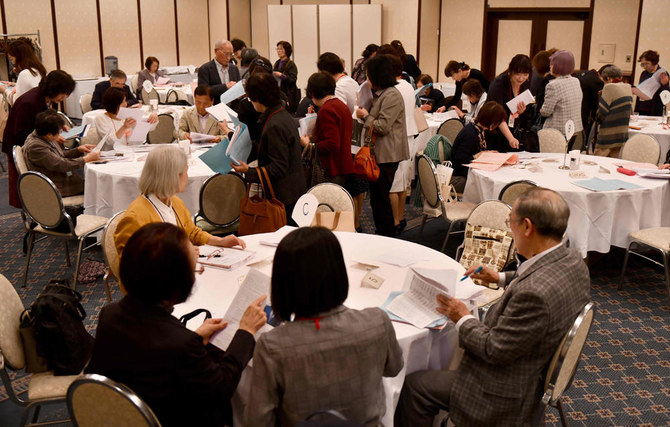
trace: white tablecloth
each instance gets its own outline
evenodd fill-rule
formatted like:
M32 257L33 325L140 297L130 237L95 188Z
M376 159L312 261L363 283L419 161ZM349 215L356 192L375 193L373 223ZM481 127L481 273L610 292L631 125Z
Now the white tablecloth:
M489 199L497 199L502 188L509 182L520 180L530 180L541 186L555 190L562 195L570 207L570 217L567 230L570 246L576 249L585 257L588 251L607 253L611 246L628 247L628 233L644 228L663 226L670 226L670 193L668 180L650 179L637 176L630 177L616 172L616 164L620 159L591 156L581 156L582 169L589 178L596 176L602 179L616 179L641 185L640 189L594 192L571 183L577 180L569 177L569 171L557 169L563 159L563 154L544 154L542 159L531 160L539 165L544 171L535 173L520 166L506 166L493 172L472 169L469 173L463 196L464 201L477 202ZM599 173L599 166L586 165L585 161L595 162L607 169L610 173ZM555 162L545 161L551 159Z
M638 133L643 134L651 135L659 142L661 150L660 163L664 163L668 152L670 149L670 129L664 129L661 123L661 117L647 116L641 116L635 121L631 121L630 125L643 128L639 130L633 129L629 129L629 137Z
M138 183L147 153L128 154L128 160L112 161L105 164L86 164L85 173L84 206L86 214L103 216L109 218L118 212L126 209L139 194ZM197 150L190 156L188 173L189 177L186 191L177 195L185 204L192 216L199 210L199 192L204 181L215 173L203 162L197 157L205 151Z
M171 114L174 118L175 128L178 128L180 119L182 115L186 109L192 107L182 106L165 106L159 105L158 110L158 114ZM84 114L82 118L82 125L95 126L95 118L106 113L104 109L99 109L97 110L92 110ZM150 107L145 105L141 107L145 112L149 111Z
M426 147L428 142L436 133L443 121L436 121L432 120L432 114L427 114L426 112L425 116L429 127L424 131L418 134L415 139L415 144L416 152L423 151Z
M397 253L412 253L426 260L417 265L435 268L449 268L457 270L460 275L464 270L457 262L443 254L427 247L406 241L368 234L336 232L343 249L349 280L349 293L344 305L354 309L381 306L386 300L390 292L402 290L407 268L384 264L374 272L386 280L378 290L359 286L366 270L356 267L352 259L355 255L364 253L369 256L390 251ZM442 369L448 366L457 347L457 337L453 324L449 324L441 331L430 331L402 323L392 322L399 344L402 349L405 364L403 369L395 378L384 378L383 382L386 395L386 413L381 423L388 426L393 426L393 415L404 379L407 374L424 369ZM177 317L199 308L208 308L214 317L223 317L237 292L243 278L249 268L245 266L231 271L227 271L215 268L206 268L204 274L197 276L192 294L186 302L176 306L173 315ZM252 365L244 371L233 402L237 426L243 412L244 404L250 390ZM276 249L258 244L264 235L244 236L248 248L271 260ZM272 264L267 264L259 269L266 274L271 275ZM200 322L191 322L187 325L193 329L197 328Z

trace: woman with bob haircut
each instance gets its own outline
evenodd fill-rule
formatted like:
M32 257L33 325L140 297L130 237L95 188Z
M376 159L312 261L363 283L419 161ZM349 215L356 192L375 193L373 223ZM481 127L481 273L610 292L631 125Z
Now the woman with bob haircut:
M242 316L239 327L225 352L208 343L212 335L226 328L227 324L223 319L208 319L195 331L189 330L172 315L174 305L182 303L189 297L195 280L194 271L198 257L185 231L173 225L161 222L148 224L138 229L128 241L120 262L120 278L129 292L124 298L102 308L92 358L85 372L100 374L127 385L146 402L164 426L203 425L232 425L231 397L238 385L242 372L251 358L255 345L254 335L266 322L266 316L261 305L267 296L261 296L248 307Z
M485 138L485 131L490 131L494 130L503 122L507 119L507 114L501 105L493 101L489 101L483 105L474 121L466 125L459 133L455 139L453 144L451 158L454 169L451 182L457 192L462 193L466 183L469 168L464 165L472 162L482 152L487 150L487 142Z
M158 59L153 56L148 56L145 61L145 69L141 70L138 74L138 78L137 87L139 92L143 86L144 80L148 80L154 85L159 77L165 77L165 73L159 70L160 63Z
M375 182L370 182L371 205L377 234L394 238L396 229L389 195L399 162L410 158L405 117L405 106L403 96L395 86L398 84L391 57L383 54L379 54L367 62L367 76L373 91L374 98L370 113L363 108L356 109L356 116L364 121L364 134L368 135L372 130L375 141L374 153L380 170L379 179Z
M354 64L352 73L352 77L359 85L364 83L367 78L365 70L365 63L371 58L375 56L379 48L379 46L375 44L368 44L364 50L361 54L362 57L357 60Z
M274 63L273 74L279 81L281 91L285 94L288 100L288 109L290 113L294 113L299 105L301 97L300 91L297 87L298 68L294 61L290 59L292 52L292 47L290 43L286 41L279 41L276 50L279 59Z
M300 138L293 118L282 104L279 88L273 76L263 71L252 75L247 81L245 88L247 95L255 110L261 114L259 120L262 127L258 151L258 167L251 167L241 160L239 165L231 165L236 172L245 174L246 181L256 183L260 182L259 171L260 166L265 168L277 198L284 204L286 210L287 218L290 218L295 202L306 190L306 183L302 165Z
M669 84L670 78L667 71L659 75L659 81L661 85L650 100L643 100L638 97L634 111L642 115L661 116L663 112L663 104L659 94L665 90L670 90ZM660 57L659 52L652 50L647 50L642 53L638 60L643 70L640 75L639 84L652 77L661 66L659 65Z
M13 70L17 77L16 83L10 82L5 82L10 86L5 89L5 93L8 101L12 104L18 98L29 90L38 86L40 82L46 75L46 69L37 56L31 44L23 40L19 39L9 43L6 49L8 58L14 66Z
M216 246L227 247L239 246L246 248L244 241L233 235L222 237L214 236L197 227L193 222L190 214L183 202L176 194L184 192L188 183L188 166L186 154L179 147L172 145L162 145L154 148L148 155L140 177L139 184L140 195L130 204L119 222L113 238L118 252L122 256L125 245L134 232L146 224L158 222L169 223L177 226L185 231L190 242L197 246L207 244Z
M568 143L568 148L571 149L577 136L583 129L581 112L583 93L578 79L571 76L575 66L574 56L569 50L559 50L550 56L551 74L556 77L546 85L545 98L539 114L546 118L544 128L558 129L565 137L565 125L568 120L574 121L574 133Z
M126 146L130 145L127 138L131 133L136 124L136 120L132 118L128 118L124 120L119 119L117 115L122 107L127 107L126 91L117 87L109 87L104 93L101 101L105 110L104 114L96 116L94 120L94 124L98 137L99 141L109 133L110 137L103 148L108 150L111 145L116 150L124 150ZM157 125L158 117L156 113L146 114L146 120L153 125L152 130Z
M246 412L246 425L253 426L293 425L318 410L337 409L350 421L368 426L378 426L385 411L382 377L396 376L403 366L402 352L397 342L394 329L387 315L380 308L350 309L343 305L347 297L349 285L341 247L335 235L324 227L298 228L286 236L278 245L273 264L271 291L272 311L285 323L260 336L254 355L253 375Z

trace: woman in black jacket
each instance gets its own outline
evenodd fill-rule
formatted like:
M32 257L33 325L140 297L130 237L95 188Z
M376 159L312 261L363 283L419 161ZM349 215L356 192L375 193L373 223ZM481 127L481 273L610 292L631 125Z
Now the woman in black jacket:
M437 110L441 113L452 106L456 106L461 99L462 93L462 86L470 79L477 79L481 84L485 91L488 91L489 87L489 81L481 71L477 69L471 68L464 62L459 62L452 60L450 60L445 68L444 73L447 78L452 78L455 82L456 87L455 92L450 101L444 103L444 108Z
M286 41L281 41L277 43L277 53L279 58L275 63L273 69L273 74L279 81L281 91L285 93L288 99L288 109L290 113L295 113L301 99L301 95L300 91L297 87L297 82L298 70L296 64L290 58L292 51L292 47L290 43Z

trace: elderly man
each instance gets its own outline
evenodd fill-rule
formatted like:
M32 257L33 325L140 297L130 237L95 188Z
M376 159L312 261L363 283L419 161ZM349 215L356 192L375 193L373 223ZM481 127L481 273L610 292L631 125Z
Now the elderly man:
M483 322L476 320L462 302L444 295L437 296L438 310L455 323L460 345L464 350L464 356L458 369L454 371L420 371L407 376L395 416L395 426L431 426L434 417L441 408L449 411L452 421L459 426L510 426L531 425L536 417L541 415L540 399L543 393L543 372L563 337L580 311L590 298L590 281L587 267L577 252L566 247L562 240L569 216L569 207L560 195L550 190L535 187L522 195L514 204L509 221L518 253L524 260L515 273L499 273L487 268L472 277L506 286L501 299L489 311ZM465 273L473 274L474 266Z
M123 89L126 93L126 102L128 107L141 107L141 103L137 99L132 93L130 89L126 84L127 78L126 74L121 70L118 69L111 72L109 80L96 84L91 100L91 105L92 109L100 109L104 108L102 104L102 96L107 89L111 87L115 87Z
M209 86L201 85L196 88L194 92L194 98L195 106L186 110L180 119L179 128L175 130L175 137L181 140L185 139L192 140L191 132L210 135L216 136L211 142L220 142L223 137L227 136L230 131L225 122L218 122L205 110L213 105L213 101L211 95L211 90Z
M198 85L206 85L210 87L212 97L215 105L220 102L220 97L226 90L234 85L240 78L239 70L231 61L234 52L231 42L224 40L216 41L214 52L216 58L204 64L199 68L198 75Z

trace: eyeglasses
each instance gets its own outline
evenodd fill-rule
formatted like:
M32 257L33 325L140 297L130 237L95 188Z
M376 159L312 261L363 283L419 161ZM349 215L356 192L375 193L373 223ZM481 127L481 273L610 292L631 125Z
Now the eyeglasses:
M524 220L523 218L519 219L512 219L510 214L505 220L505 224L507 228L510 228L512 222L517 223L523 222Z

